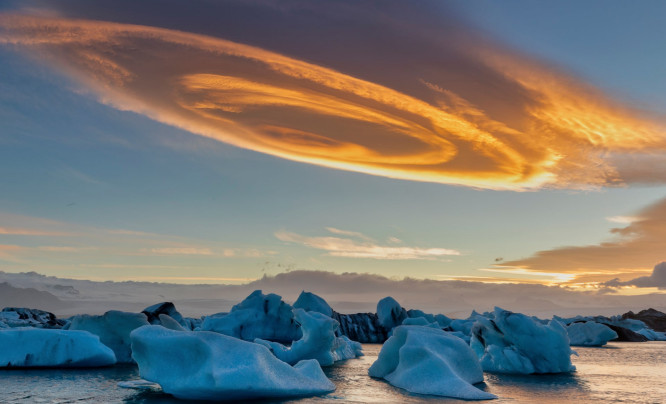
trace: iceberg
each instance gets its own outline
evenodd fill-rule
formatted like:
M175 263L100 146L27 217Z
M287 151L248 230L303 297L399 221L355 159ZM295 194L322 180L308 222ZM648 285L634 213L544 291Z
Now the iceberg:
M380 323L386 330L390 330L395 327L401 324L407 316L406 310L392 297L385 297L378 302L377 307L377 315Z
M332 316L340 325L339 334L349 337L352 340L364 343L382 343L386 341L387 337L387 331L379 322L378 316L374 313L341 314L334 311Z
M566 327L567 333L570 341L570 345L575 346L603 346L609 341L618 338L618 334L607 326L591 321L585 322L574 322Z
M131 313L112 310L107 312L103 315L78 315L73 317L68 327L69 330L84 330L98 336L102 343L113 350L119 363L132 363L130 340L130 333L137 328L149 324L145 315L141 313Z
M476 322L472 328L472 335L470 345L480 359L483 370L492 372L525 374L540 373L552 373L569 372L576 369L571 362L570 356L573 352L570 347L567 332L563 325L558 321L554 320L545 325L538 321L525 315L504 310L496 307L492 318L478 316Z
M302 291L293 306L294 309L298 308L303 309L306 311L312 311L320 313L330 317L333 315L333 310L324 299L312 293L308 292Z
M116 363L116 358L112 350L100 342L100 338L85 331L74 331L34 328L11 328L0 330L0 345L6 349L0 349L0 366L5 367L94 367L109 366Z
M300 328L294 320L291 306L285 303L279 295L273 294L264 295L261 290L256 290L240 303L232 307L231 313L225 314L219 314L206 317L201 326L201 331L212 331L249 341L257 339L284 342L290 342L300 339L302 335Z
M420 326L400 326L393 329L393 334L382 347L378 359L369 369L369 376L383 378L393 385L413 393L435 395L470 400L481 400L498 398L494 395L483 391L472 385L483 381L483 371L475 354L464 341L441 330Z
M139 366L140 377L148 381L158 383L165 392L181 399L198 400L245 400L262 398L308 396L323 394L336 390L334 384L327 379L316 360L308 360L300 361L293 367L277 358L264 346L214 332L198 331L173 331L157 325L148 325L134 330L131 335L133 357Z
M345 337L336 337L335 332L340 325L331 318L318 312L307 312L302 309L294 309L294 319L300 324L302 332L302 338L292 343L291 347L287 347L279 343L256 339L255 343L266 346L277 358L292 365L304 359L316 359L321 366L328 366L337 361L355 358L361 349L360 344L352 341Z

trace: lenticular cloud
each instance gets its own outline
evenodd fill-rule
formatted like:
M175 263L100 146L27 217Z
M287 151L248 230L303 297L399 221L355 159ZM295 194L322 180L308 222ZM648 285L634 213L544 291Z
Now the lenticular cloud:
M355 67L334 69L266 49L216 37L147 26L95 21L0 14L0 43L38 54L67 72L106 103L120 109L133 111L209 138L264 153L306 163L388 177L496 189L520 190L547 186L576 188L616 185L629 181L659 181L647 170L641 171L630 156L650 154L652 164L664 161L665 127L613 102L588 85L552 71L542 65L471 36L460 39L465 46L453 46L421 33L401 44L414 60L414 71L391 67L393 62L369 67L361 72ZM383 31L390 35L402 29L399 16L388 13ZM378 51L376 62L395 59L398 52ZM351 47L340 59L354 60L359 50ZM459 83L483 83L483 88L466 87ZM359 36L370 47L374 39ZM331 25L325 12L317 16Z

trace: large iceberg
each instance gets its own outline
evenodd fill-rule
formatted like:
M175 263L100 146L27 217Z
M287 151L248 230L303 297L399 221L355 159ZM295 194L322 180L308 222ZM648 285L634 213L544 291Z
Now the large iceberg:
M201 326L202 331L212 331L249 341L260 339L273 341L288 342L300 339L302 334L298 325L294 320L291 306L285 303L279 295L273 294L264 295L260 289L252 293L243 301L233 307L230 313L209 316L205 318Z
M369 376L383 378L393 385L413 393L435 395L471 400L494 399L495 395L482 391L472 385L483 381L483 372L475 354L464 341L441 330L420 326L400 326L393 329L393 334L382 347L378 359L369 369Z
M318 312L307 312L302 309L294 309L294 319L300 324L302 332L302 338L292 343L289 348L279 343L256 339L255 342L264 345L274 353L276 357L290 364L294 364L305 359L315 359L323 366L331 365L337 361L354 358L362 354L361 345L344 337L336 337L335 332L340 325L331 318Z
M119 363L132 363L130 343L130 333L137 328L149 324L145 315L141 313L131 313L112 310L107 312L103 315L78 315L72 318L68 328L70 330L82 330L87 331L98 336L103 344L111 348L115 354Z
M545 325L534 319L519 313L513 313L496 307L492 318L478 316L475 324L472 329L471 346L480 358L483 369L490 372L527 374L538 373L552 373L569 372L576 369L571 362L570 356L573 352L570 347L566 329L560 322L554 320Z
M163 391L181 399L200 400L244 400L273 397L309 396L327 393L334 390L335 386L327 379L316 360L306 360L299 362L293 367L277 358L264 346L213 332L199 331L173 331L157 325L150 325L134 330L131 335L133 356L139 367L140 375L143 379L157 383L162 387Z
M112 350L100 342L99 338L89 332L34 328L12 328L0 330L0 356L0 366L5 367L95 367L112 365L116 363L116 358Z
M618 334L607 326L591 321L585 322L575 322L566 327L571 346L603 346L609 341L617 338Z

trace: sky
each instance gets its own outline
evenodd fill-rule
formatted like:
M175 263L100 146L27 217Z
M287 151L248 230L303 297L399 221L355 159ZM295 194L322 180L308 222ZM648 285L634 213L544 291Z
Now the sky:
M70 1L4 1L0 6L0 270L6 273L31 272L72 279L152 282L238 284L299 270L433 280L553 285L572 290L628 295L661 293L666 287L666 272L656 265L666 259L666 53L662 50L664 2L578 1L323 1Z

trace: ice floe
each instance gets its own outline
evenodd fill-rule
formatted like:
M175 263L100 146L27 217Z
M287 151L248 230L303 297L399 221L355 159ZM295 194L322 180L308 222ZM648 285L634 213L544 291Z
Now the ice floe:
M35 328L9 328L0 330L0 356L0 367L96 367L112 365L116 363L116 358L112 350L100 342L98 337L86 331L76 331Z
M413 393L443 396L471 400L481 400L497 398L495 395L483 391L472 385L483 381L483 371L475 354L464 341L441 330L420 326L400 326L393 329L393 334L382 347L378 359L369 369L369 376L383 378L393 385Z
M331 381L326 378L317 360L303 360L292 366L278 359L264 346L214 332L198 331L173 331L157 325L149 325L134 330L131 335L133 356L138 364L141 378L157 383L162 387L163 391L181 399L202 400L244 400L261 398L307 396L323 394L333 391L335 387Z
M558 321L550 321L547 325L525 315L495 308L492 318L477 316L476 321L472 329L472 335L470 344L480 359L483 370L501 373L517 373L521 374L569 372L575 370L570 358L572 351L569 345L569 339L565 327Z

